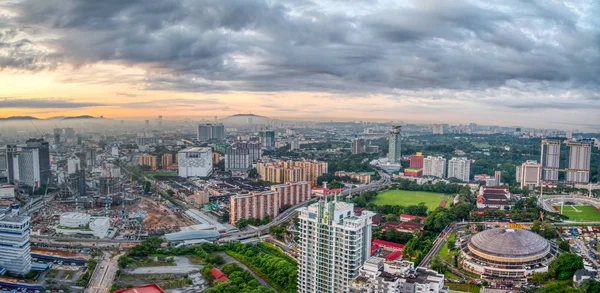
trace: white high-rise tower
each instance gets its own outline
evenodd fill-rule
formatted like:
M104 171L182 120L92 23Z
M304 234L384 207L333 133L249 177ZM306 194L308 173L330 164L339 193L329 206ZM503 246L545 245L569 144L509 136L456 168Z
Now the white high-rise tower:
M354 204L342 202L331 202L319 201L318 203L299 209L300 251L298 271L298 293L304 293L323 292L321 293L348 292L349 282L358 275L360 268L370 255L372 218L375 214L369 211L363 211L360 216L356 216L353 211Z
M401 126L392 126L389 137L389 149L388 158L390 163L399 163L401 160Z

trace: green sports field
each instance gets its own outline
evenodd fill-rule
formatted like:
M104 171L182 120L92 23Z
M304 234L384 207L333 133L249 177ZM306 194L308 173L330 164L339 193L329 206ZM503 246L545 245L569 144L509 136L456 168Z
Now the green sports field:
M447 208L453 199L451 196L447 196L441 193L426 192L420 191L394 190L390 190L378 194L374 201L375 205L403 205L401 206L417 205L423 201L428 208L428 211L433 211L441 204L439 203L446 198L447 202L446 206Z
M583 222L600 221L600 212L596 210L593 206L587 205L574 205L576 206L569 205L565 205L562 213L570 218L568 220L572 221ZM562 206L556 206L560 212Z

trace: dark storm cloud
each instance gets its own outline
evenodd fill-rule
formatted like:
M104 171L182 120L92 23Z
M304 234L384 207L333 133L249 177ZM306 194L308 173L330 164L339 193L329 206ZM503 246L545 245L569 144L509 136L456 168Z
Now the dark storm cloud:
M39 39L46 35L51 36L39 43L15 36L0 38L0 53L0 68L14 67L32 69L50 66L59 62L81 65L104 61L114 61L148 68L146 88L152 90L199 92L214 91L308 91L353 94L393 94L399 90L419 91L440 89L485 91L505 86L512 81L545 83L539 91L553 91L555 84L568 82L576 89L580 87L589 92L599 91L600 69L600 34L596 26L587 23L593 13L586 14L586 3L554 4L543 1L405 1L400 4L396 1L363 2L331 1L269 1L263 0L229 1L210 0L198 1L125 1L26 0L13 7L20 15L11 20L16 29L27 27ZM37 44L52 48L52 54L42 53Z
M103 106L105 105L100 103L86 102L76 102L71 100L55 98L39 99L4 98L0 98L0 108L37 108L60 109L64 109L83 108L90 107Z

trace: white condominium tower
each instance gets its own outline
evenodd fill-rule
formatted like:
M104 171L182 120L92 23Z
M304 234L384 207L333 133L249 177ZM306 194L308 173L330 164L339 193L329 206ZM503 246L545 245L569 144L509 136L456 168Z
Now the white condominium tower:
M444 178L446 175L446 159L442 157L437 156L439 157L427 156L429 157L424 158L423 165L423 175L426 176L435 176L440 178Z
M567 166L565 178L568 183L583 183L587 184L589 182L590 172L591 152L592 142L568 142L567 145L569 148L567 155Z
M466 182L468 182L470 178L470 160L464 157L457 158L455 157L448 161L448 178L456 178Z
M358 275L360 268L370 255L372 218L375 214L369 211L363 211L361 216L354 215L353 204L342 202L333 202L319 201L318 203L299 209L300 243L300 251L298 273L298 293L309 293L318 292L323 293L348 292L349 282Z
M30 235L30 225L29 227L30 218L21 216L11 215L0 213L0 266L6 269L9 273L17 275L26 275L31 269Z
M542 170L543 180L556 182L559 178L560 156L561 140L542 140L541 145L541 152L540 161L542 165Z
M389 148L388 159L390 163L399 163L401 160L401 126L392 126L389 137Z

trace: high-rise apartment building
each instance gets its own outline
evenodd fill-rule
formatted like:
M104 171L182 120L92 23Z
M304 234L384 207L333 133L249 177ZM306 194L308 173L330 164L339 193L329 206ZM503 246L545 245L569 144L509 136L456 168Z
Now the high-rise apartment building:
M424 167L424 160L423 156L421 152L418 152L414 155L412 155L409 157L410 161L409 166L410 164L410 168L414 168L421 169Z
M166 153L162 155L161 160L161 169L166 169L173 164L173 155L170 153Z
M249 152L247 148L232 147L225 150L225 171L245 171L251 168L252 164L249 157Z
M448 178L456 178L466 182L468 182L470 178L470 160L464 157L458 158L454 157L448 161Z
M62 132L63 131L59 128L54 128L53 131L53 144L58 147L60 144L60 136Z
M239 220L251 218L263 219L267 216L276 217L285 205L294 206L310 199L312 190L310 182L299 182L275 185L271 186L271 190L262 192L253 192L249 194L237 195L230 197L230 223L234 226Z
M298 209L299 229L299 245L300 253L299 257L297 285L299 293L311 293L318 292L322 293L349 292L350 281L357 277L361 266L371 255L371 234L372 218L375 214L369 211L363 211L360 216L356 216L353 211L354 205L346 202L327 202L322 200L317 203Z
M440 156L435 157L429 156L423 159L423 176L433 176L441 178L446 178L446 159Z
M309 160L293 161L287 161L263 162L257 162L256 167L257 171L262 180L269 182L280 183L289 182L308 181L316 185L318 177L328 172L328 163L326 162Z
M268 151L275 150L275 131L272 131L269 130L265 131L260 131L259 134L259 138L263 149L268 150Z
M541 151L540 162L542 162L542 166L543 170L542 175L543 180L546 181L557 182L559 177L560 157L560 153L561 141L557 140L542 140L541 145Z
M68 158L67 165L67 173L70 174L74 174L84 169L81 166L81 162L80 158L73 154Z
M225 136L224 125L220 123L206 123L202 124L199 124L197 130L197 138L199 141L220 140L224 140Z
M0 184L5 183L9 183L8 159L7 155L6 148L0 148Z
M141 165L150 166L152 170L157 170L158 168L157 157L149 154L143 154L139 156L139 165Z
M364 138L360 138L357 136L356 135L352 143L352 154L359 154L364 153L366 149L366 145L365 140Z
M432 127L432 133L435 134L444 134L444 125L442 124L433 124Z
M9 273L19 275L26 275L31 269L30 233L30 218L26 217L1 213L0 216L0 245L3 249L0 249L0 266L6 269Z
M87 171L91 171L94 167L96 165L96 161L97 153L95 148L86 148L85 152L86 168Z
M195 147L191 148L185 149L178 152L178 175L185 178L190 177L207 177L211 175L213 167L212 160L212 150L207 147Z
M565 177L565 181L568 183L589 183L590 178L591 152L592 142L583 141L581 142L568 142L567 145L569 148L567 155L567 165Z
M400 163L401 159L401 126L392 126L389 137L389 148L388 159L390 163Z
M531 190L541 185L542 167L543 166L534 160L529 160L525 162L520 166L517 166L516 175L517 176L516 180L520 183L520 187L522 188L526 187Z

